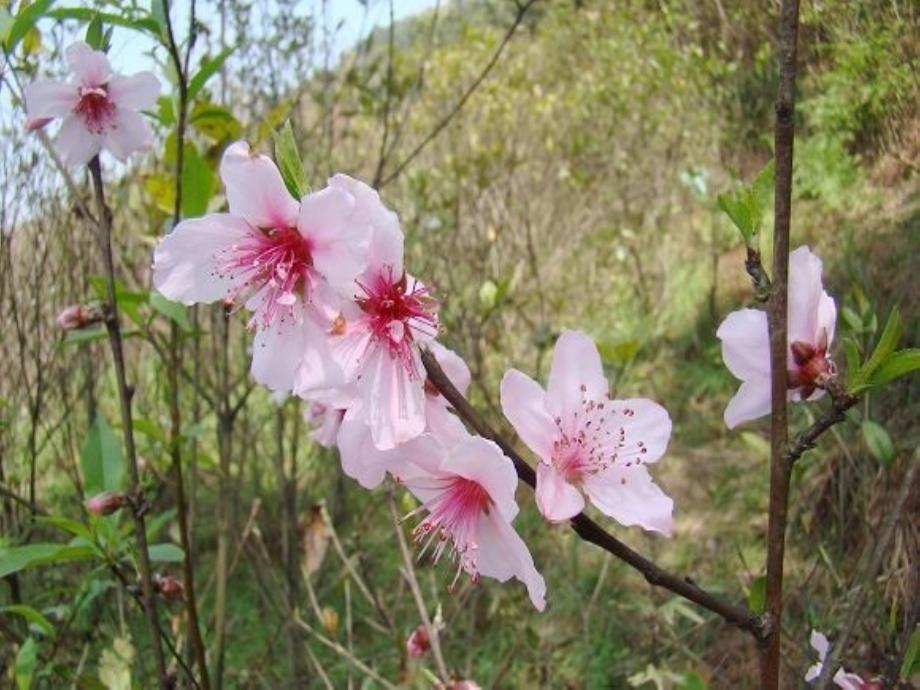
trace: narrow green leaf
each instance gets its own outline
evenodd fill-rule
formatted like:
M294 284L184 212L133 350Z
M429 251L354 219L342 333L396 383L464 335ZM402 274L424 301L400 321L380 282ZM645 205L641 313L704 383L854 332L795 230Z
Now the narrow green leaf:
M199 100L193 108L189 121L196 130L218 143L232 139L237 139L242 131L242 125L227 108L205 101Z
M754 222L752 217L749 199L745 199L743 192L729 192L718 195L717 199L717 203L720 209L727 214L735 226L741 234L746 244L750 243L754 233Z
M105 339L108 335L107 330L103 327L93 327L68 332L65 336L63 342L64 345L72 345L97 341Z
M88 497L107 491L116 491L121 488L124 468L121 444L103 416L98 415L88 433L81 452L81 467L83 472L85 492Z
M775 159L771 159L761 170L753 181L751 185L753 196L757 203L760 219L762 219L763 214L771 205L773 198L775 170Z
M69 545L42 543L13 547L0 551L0 578L27 568L47 564L52 564L91 559L96 555L94 549L88 545Z
M15 675L18 690L29 690L32 686L32 681L38 658L38 644L34 638L30 637L24 641L17 654L15 662Z
M920 369L920 348L910 348L897 351L888 356L878 367L871 376L869 382L873 385L881 385Z
M184 558L184 551L177 545L170 543L153 544L149 548L149 552L150 560L156 562L182 562Z
M0 614L14 614L25 618L29 623L34 625L42 631L46 636L54 636L54 627L48 619L42 614L30 606L24 605L9 605L0 608Z
M751 611L758 614L762 613L765 608L766 586L766 579L765 575L759 575L752 583L748 593L748 605Z
M709 686L703 677L697 671L686 671L679 687L683 690L708 690Z
M920 665L920 626L916 626L912 634L899 672L899 679L906 682L913 674L917 672Z
M88 8L70 7L50 9L46 16L59 20L66 19L73 19L85 22L98 19L105 24L119 26L149 33L155 37L159 37L159 25L154 17L148 14L142 14L138 16L132 16L121 14L101 12ZM155 0L158 4L161 0Z
M5 44L15 19L13 17L5 6L0 5L0 44Z
M205 214L214 189L215 176L208 162L200 156L195 146L189 143L185 145L182 175L182 212L184 217L197 217Z
M149 302L152 308L162 315L173 321L186 333L191 332L192 326L189 320L186 307L180 303L171 301L158 292L152 291L150 294Z
M871 420L864 420L861 425L861 429L864 441L868 449L875 459L885 468L890 468L895 460L896 452L893 443L886 429L878 423Z
M75 536L82 537L92 542L92 533L89 527L78 521L73 519L60 516L39 516L36 520L37 522L58 528Z
M882 333L871 356L863 365L859 381L860 383L869 382L877 368L886 361L895 350L900 339L901 329L899 309L896 305L892 309Z
M103 50L103 23L98 13L95 13L87 27L85 35L85 42L91 47L96 50Z
M7 35L5 43L5 51L9 54L13 52L19 43L34 26L39 19L44 16L55 0L38 0L27 5L21 5L20 9L15 17Z
M847 368L846 373L846 377L848 388L853 386L856 382L859 376L860 370L860 355L858 345L855 340L851 338L847 338L844 342L844 349Z
M273 138L275 153L275 158L288 191L298 200L310 192L304 167L298 152L291 125L289 119L279 130L273 133Z
M187 94L189 102L193 101L198 94L205 85L209 78L219 71L228 57L233 51L233 47L228 47L212 58L205 59L198 71L189 81Z

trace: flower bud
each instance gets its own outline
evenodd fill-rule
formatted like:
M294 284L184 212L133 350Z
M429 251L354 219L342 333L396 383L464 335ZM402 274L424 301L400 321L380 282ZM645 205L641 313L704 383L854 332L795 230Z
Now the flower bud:
M112 514L127 505L127 498L125 494L120 492L105 492L92 497L87 503L87 508L89 512L97 515L104 516Z
M454 682L450 687L450 690L481 690L481 686L473 680L459 680Z
M416 658L423 656L430 648L430 641L427 629L423 623L417 627L408 637L406 643L406 648L409 656Z
M56 317L56 322L63 331L79 330L102 320L102 312L98 304L90 304L88 305L78 304L66 306Z
M159 574L154 574L154 589L165 599L169 601L181 600L184 599L184 587L182 583L179 579L172 575L163 576Z

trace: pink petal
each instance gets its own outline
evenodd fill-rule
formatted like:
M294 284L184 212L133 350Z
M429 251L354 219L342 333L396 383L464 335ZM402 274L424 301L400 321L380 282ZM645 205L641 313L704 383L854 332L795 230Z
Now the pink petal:
M541 459L551 460L553 452L553 445L557 432L555 424L546 407L546 395L541 387L534 380L517 370L511 369L505 373L500 386L500 399L503 412L523 442Z
M76 106L79 101L79 94L77 89L74 85L47 79L41 79L26 86L24 90L24 97L29 118L34 120L67 116Z
M510 522L517 514L519 509L515 499L515 494L518 478L512 461L506 457L494 442L478 437L470 437L451 450L440 469L447 474L458 475L476 482L486 490L504 520Z
M477 537L476 566L479 574L504 582L513 577L525 584L532 603L538 611L543 611L545 607L546 583L535 567L533 559L525 543L508 522L495 511L481 517L478 524Z
M118 110L113 127L105 134L105 145L120 161L125 161L129 155L139 150L150 146L153 140L153 133L149 125L141 114L132 110Z
M583 333L575 331L564 331L558 339L555 346L547 390L547 405L551 413L562 418L564 425L578 412L584 399L597 400L604 400L608 393L608 384L603 372L601 359L593 340Z
M69 165L78 166L86 164L101 150L104 140L103 136L89 131L81 118L75 115L68 115L64 120L60 130L55 139L55 145L65 163Z
M279 317L268 327L258 329L254 340L251 373L256 381L274 391L289 391L302 385L305 380L315 383L317 387L328 387L341 381L341 376L326 347L323 335L314 322L303 314L303 306L298 304Z
M830 646L827 637L822 633L813 629L810 636L810 646L819 654L819 660L823 661L826 657Z
M151 108L155 105L160 91L160 83L153 73L148 71L143 71L130 76L117 75L112 77L108 86L108 95L118 108L136 110Z
M755 377L770 377L770 367L769 337L766 312L752 309L743 309L730 313L719 327L716 335L722 342L722 356L726 365L735 377L744 380Z
M96 87L105 84L112 75L111 67L107 58L103 52L92 49L89 45L82 41L75 41L69 45L65 51L65 55L71 70L84 87Z
M724 412L724 420L727 427L732 429L744 422L754 420L769 414L771 410L771 383L769 377L761 377L743 381L735 395L729 403Z
M368 361L363 369L363 379L361 383L363 413L371 429L375 444L380 450L386 450L412 439L422 433L425 427L425 396L422 385L422 381L412 376L401 361L392 357L386 348L377 346L370 351ZM417 362L416 370L421 370L421 363Z
M157 290L170 299L188 305L198 302L208 303L225 298L236 288L239 279L220 267L232 247L254 231L244 220L228 214L210 214L201 218L183 221L161 240L154 252L153 283Z
M352 298L357 290L353 280L365 268L368 238L360 226L353 225L350 220L355 204L354 198L344 190L328 187L305 197L302 201L298 218L298 227L302 235L308 238L315 267L323 275L333 288L345 297Z
M665 494L655 483L644 465L636 464L626 467L622 462L617 462L605 471L584 476L583 487L594 505L605 514L615 519L625 526L639 525L647 530L656 531L669 536L672 530L673 500Z
M452 447L470 436L462 422L444 405L437 402L428 397L426 401L426 430L448 447Z
M365 489L374 489L382 483L388 472L399 473L404 463L402 448L381 451L374 446L370 430L362 421L345 421L340 428L337 441L343 470L345 474L354 479Z
M817 332L816 336L820 339L822 330L826 335L826 340L828 349L834 340L837 312L836 305L833 299L824 291L819 301L817 320Z
M833 681L835 685L843 690L862 690L864 683L862 678L857 674L847 672L842 666L837 671L833 677Z
M623 430L625 435L624 446L618 450L618 457L638 460L644 463L654 463L666 452L672 429L672 422L666 409L650 399L629 399L612 401L609 406L615 413L612 423Z
M577 488L568 482L562 474L549 464L541 462L537 464L535 497L539 510L544 517L551 522L559 522L569 519L584 510L584 498Z
M804 680L809 683L817 679L820 675L823 669L823 663L819 661L814 664L808 668L804 677Z
M356 201L351 222L362 231L369 240L375 234L379 235L377 248L380 252L378 265L385 264L393 265L395 274L399 274L403 271L402 234L397 215L386 207L382 202L377 191L366 184L345 174L335 174L329 181L329 187L342 190L350 194Z
M404 235L398 222L372 226L368 255L368 262L366 274L375 275L388 266L394 276L402 276L403 268Z
M818 308L823 293L822 280L822 261L817 255L813 254L807 246L802 246L791 252L789 259L788 333L790 343L797 341L815 344L818 328Z
M225 185L230 213L242 217L254 226L261 228L284 228L295 227L299 210L299 203L289 193L275 164L266 156L254 153L246 142L238 141L227 148L220 163L220 175Z
M450 381L459 392L465 395L471 380L471 374L469 368L463 359L453 351L436 341L431 341L428 346L435 356L435 358ZM442 396L437 396L446 403Z

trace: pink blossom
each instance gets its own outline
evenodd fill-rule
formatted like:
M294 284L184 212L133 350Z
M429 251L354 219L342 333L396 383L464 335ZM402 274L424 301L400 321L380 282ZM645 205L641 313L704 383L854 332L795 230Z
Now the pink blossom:
M156 288L168 298L187 304L218 301L243 305L253 314L248 325L256 331L252 365L253 377L273 390L298 391L340 384L340 372L328 349L326 332L334 327L340 304L365 262L369 229L356 218L357 199L338 182L296 201L288 192L276 166L268 157L253 153L245 142L237 142L226 150L219 170L226 189L229 213L217 213L182 222L157 245L152 276Z
M79 330L102 320L102 311L97 304L84 305L82 304L75 304L64 307L55 319L58 326L64 331Z
M105 492L94 496L87 502L87 510L91 513L102 516L110 515L127 505L127 497L122 492Z
M473 680L456 680L449 686L449 690L481 690L481 686Z
M506 373L501 384L501 402L504 413L524 442L540 459L537 469L536 501L541 512L549 521L557 522L571 518L584 509L583 491L602 512L627 526L636 525L666 534L671 533L673 502L653 481L645 465L657 461L666 451L671 431L671 422L666 409L648 399L611 400L599 353L592 340L581 332L564 331L556 343L547 391L522 372L512 369Z
M163 576L159 574L154 574L154 589L165 599L170 601L183 600L185 595L183 583L176 577L172 575Z
M388 450L421 434L425 428L425 412L424 373L418 348L418 341L429 342L437 332L436 304L422 283L403 271L403 235L395 215L385 209L374 191L364 187L359 196L373 227L373 231L367 268L355 281L355 301L344 310L330 339L333 355L343 369L347 381L353 382L360 400L360 415L370 428L374 443L380 450Z
M813 629L810 637L810 645L818 654L819 660L808 669L803 679L807 682L816 681L820 677L830 647L827 636ZM862 678L856 674L847 672L842 666L836 672L832 680L836 686L845 690L863 690L866 685Z
M407 639L406 644L407 653L412 657L417 658L422 657L430 648L430 641L427 629L423 623L414 629Z
M431 434L425 434L403 447L406 461L401 479L422 505L409 515L427 514L413 531L416 542L422 544L420 556L428 552L435 563L447 552L457 568L450 588L454 586L462 571L468 573L475 584L483 575L504 582L514 577L526 585L532 603L541 612L545 606L545 582L536 569L526 545L510 524L519 511L514 496L518 478L512 463L493 442L470 436L452 446L447 446Z
M355 393L348 399L348 391L354 391L353 387L339 388L337 404L347 409L338 432L337 440L343 471L367 489L377 488L388 473L399 479L404 471L406 454L412 450L416 437L394 447L382 450L375 445L371 429L361 411L361 400ZM468 434L460 421L450 411L446 400L428 382L423 386L424 402L425 431L435 435L441 442L449 446L467 438ZM433 340L428 344L442 368L456 387L463 393L471 381L469 369L460 357L450 350Z
M339 409L333 406L316 401L308 403L308 407L304 414L305 419L313 429L310 435L311 439L321 446L327 448L331 448L335 446L338 432L345 414L345 409Z
M789 260L788 353L789 401L815 400L825 394L820 385L835 370L828 352L834 336L836 317L835 303L822 286L822 260L805 245L792 252ZM730 428L771 413L771 371L767 315L763 310L743 309L730 313L716 332L722 343L722 357L729 370L742 384L724 412L725 423Z
M139 111L155 104L160 88L159 82L149 70L128 76L114 74L105 53L91 48L81 40L68 45L65 55L75 79L70 83L47 79L41 79L27 86L24 91L28 119L26 125L31 130L42 128L56 118L63 118L62 126L55 140L56 146L65 162L71 165L84 165L105 147L122 162L132 153L150 145L153 139L151 128Z

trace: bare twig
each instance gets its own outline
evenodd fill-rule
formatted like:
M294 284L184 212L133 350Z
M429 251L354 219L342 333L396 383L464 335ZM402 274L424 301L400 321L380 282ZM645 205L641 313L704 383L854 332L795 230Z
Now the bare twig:
M760 617L744 607L729 602L701 588L688 577L682 577L664 570L607 532L583 512L570 519L570 526L580 538L598 546L639 571L650 584L667 589L721 616L724 620L749 632L758 640L763 634L763 623ZM459 416L467 422L480 435L495 442L513 462L519 478L533 488L536 484L535 472L521 457L509 442L495 431L476 411L452 383L440 367L431 351L426 349L422 353L422 360L430 382L447 399Z
M799 0L782 0L779 33L779 87L775 106L776 116L774 133L775 163L774 228L772 285L768 307L768 318L771 364L771 454L766 576L766 613L767 627L761 662L761 690L775 690L779 685L783 568L791 463L786 460L788 437L787 406L788 377L787 372L788 343L787 324L789 246L792 194L792 175L794 132L794 108Z

